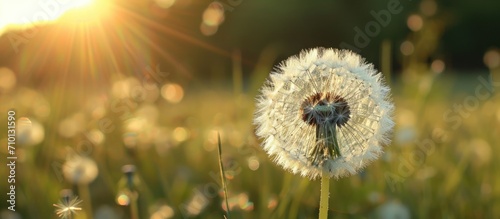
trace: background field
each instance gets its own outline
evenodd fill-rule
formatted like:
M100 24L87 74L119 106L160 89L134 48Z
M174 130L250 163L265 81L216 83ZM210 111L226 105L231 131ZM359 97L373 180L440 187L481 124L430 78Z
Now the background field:
M15 109L17 122L16 214L7 210L8 202L0 202L0 218L56 218L53 205L59 202L61 189L70 189L84 201L75 218L130 218L131 194L122 167L130 163L136 167L131 186L136 193L140 218L223 218L224 212L217 148L217 132L221 136L222 160L225 165L231 218L317 218L320 183L287 173L273 163L260 147L252 123L255 95L274 65L304 49L317 46L340 47L346 43L356 46L362 55L386 76L396 107L393 143L387 146L382 157L357 175L331 181L330 218L399 218L407 214L412 218L500 218L500 165L494 162L499 159L500 99L496 92L500 85L499 31L488 24L500 20L494 8L500 3L469 4L464 1L400 1L401 12L391 15L391 21L373 36L365 48L356 44L356 26L366 32L365 25L378 21L369 13L388 10L388 2L372 3L327 3L323 1L276 3L242 1L223 1L226 6L207 1L175 2L167 8L169 1L106 1L95 8L73 9L54 22L37 26L6 28L0 38L0 122L0 132L7 133L7 110ZM0 194L7 194L7 169L1 167ZM7 137L3 133L0 137L2 164L7 156ZM68 161L76 162L82 167L73 169L69 177L62 172ZM71 181L88 178L91 182L78 184ZM90 163L81 161L80 157L92 159ZM84 174L97 174L95 179Z

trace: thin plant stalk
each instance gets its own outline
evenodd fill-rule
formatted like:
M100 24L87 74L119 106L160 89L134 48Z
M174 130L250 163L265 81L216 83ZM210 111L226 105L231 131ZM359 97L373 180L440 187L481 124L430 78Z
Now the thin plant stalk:
M89 189L88 184L78 184L78 191L82 200L83 200L84 205L84 209L86 216L88 219L92 219L93 218L92 211L91 197Z
M385 77L386 82L390 85L391 83L391 64L392 66L391 59L391 41L387 39L386 39L382 42L381 47L381 70Z
M221 180L224 192L225 203L227 212L227 218L230 218L230 211L228 201L228 196L227 187L225 179L225 175L224 168L222 161L222 151L221 146L220 133L218 133L218 148L219 164L221 175Z
M242 75L241 54L242 53L238 50L234 50L236 51L233 51L232 59L233 63L233 84L234 94L237 95L241 94L243 85L242 87L243 82Z
M131 217L131 219L139 219L138 203L138 199L137 194L133 194L132 197L130 205Z
M326 175L328 174L323 173L321 179L321 189L320 200L319 215L319 219L326 219L328 218L329 200L329 184L330 178Z

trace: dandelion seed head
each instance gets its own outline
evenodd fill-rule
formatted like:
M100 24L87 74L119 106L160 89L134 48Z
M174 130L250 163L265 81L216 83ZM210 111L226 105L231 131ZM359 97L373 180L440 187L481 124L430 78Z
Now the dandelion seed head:
M391 116L394 108L389 96L390 88L385 85L380 73L374 69L373 65L366 63L362 57L350 51L320 48L305 51L284 61L272 72L262 88L258 97L254 121L256 127L256 135L262 139L262 147L274 160L278 164L285 169L297 174L313 179L319 177L324 172L330 177L338 178L344 176L354 174L379 156L382 152L382 145L390 143L388 134L394 126Z
M91 183L98 175L98 169L97 165L94 160L90 158L78 155L70 155L66 161L63 165L62 169L63 171L63 175L66 179L72 183L77 184L83 184L83 185Z
M65 218L69 218L78 211L83 209L80 206L80 205L82 201L77 197L71 198L67 198L63 197L62 200L60 200L58 204L54 204L53 206L56 207L55 213L56 213L58 217L65 219Z

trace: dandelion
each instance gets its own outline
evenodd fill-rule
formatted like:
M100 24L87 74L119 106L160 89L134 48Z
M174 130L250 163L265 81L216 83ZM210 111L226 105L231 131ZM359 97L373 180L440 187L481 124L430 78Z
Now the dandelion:
M87 215L92 215L92 204L91 196L88 185L93 181L94 181L98 174L98 169L97 165L93 159L84 156L78 155L73 151L69 150L69 153L67 157L66 161L63 165L62 169L64 178L73 184L77 185L78 192L84 202L84 207Z
M68 218L72 218L73 214L76 214L76 211L79 211L83 209L79 206L82 202L82 200L81 200L77 197L72 198L72 192L69 190L64 190L60 193L62 193L62 199L60 200L58 204L53 204L53 206L57 208L56 209L55 213L56 213L58 217L65 219Z
M72 183L86 185L92 182L97 177L98 173L98 169L97 165L93 159L83 156L78 155L70 154L67 159L63 166L62 171L63 169L63 175L66 179Z
M136 168L134 165L124 165L122 168L122 172L124 173L125 177L125 183L126 184L120 183L122 189L124 184L125 188L118 197L117 200L120 205L130 205L131 217L133 219L139 219L138 204L138 195L139 195L135 188Z
M392 129L394 124L391 118L393 106L389 99L389 89L384 83L381 75L360 56L350 51L320 48L315 48L290 58L281 64L271 75L262 88L257 100L257 104L254 121L257 127L256 134L263 139L263 148L280 166L296 174L314 179L322 176L322 189L328 190L328 179L332 177L337 178L354 174L379 156L382 152L381 145L389 143L388 132ZM322 193L322 199L328 197L327 193Z

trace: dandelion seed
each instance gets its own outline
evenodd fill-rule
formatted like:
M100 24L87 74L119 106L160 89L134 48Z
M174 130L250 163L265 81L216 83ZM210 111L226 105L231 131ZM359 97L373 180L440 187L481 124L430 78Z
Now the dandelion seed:
M390 143L387 133L392 130L394 124L391 118L393 107L389 97L389 89L384 83L381 75L359 55L346 50L317 48L302 52L299 56L292 57L285 61L274 71L261 89L261 93L258 97L254 121L257 127L256 134L263 139L263 148L283 168L297 174L314 179L321 176L338 178L344 176L354 174L382 153L381 145Z
M79 206L82 202L83 201L77 198L79 197L70 198L70 196L62 197L62 201L61 199L58 204L53 204L53 206L57 208L56 209L55 213L56 213L58 217L66 219L66 218L70 218L78 211L82 210L83 209Z

